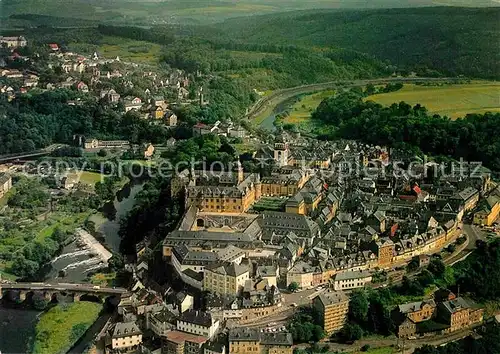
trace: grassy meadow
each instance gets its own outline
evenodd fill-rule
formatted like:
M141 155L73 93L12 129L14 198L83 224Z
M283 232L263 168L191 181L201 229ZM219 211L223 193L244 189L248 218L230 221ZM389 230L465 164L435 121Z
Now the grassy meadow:
M112 36L105 36L100 40L98 45L87 43L80 43L72 42L68 45L70 49L76 52L91 53L95 51L102 57L112 59L118 57L123 61L154 65L158 63L161 53L161 47L159 44L143 41L134 40Z
M367 97L367 100L372 100L384 105L388 105L404 101L412 105L419 103L427 108L430 112L456 119L464 116L469 113L476 113L481 114L489 111L494 112L500 112L500 83L496 82L478 82L470 84L435 86L406 85L400 90L395 92L378 94Z
M293 105L290 110L290 114L284 119L284 123L300 124L310 119L312 113L324 99L334 95L336 91L328 90L304 96Z
M65 353L85 332L96 320L102 308L102 304L90 302L77 302L73 303L58 305L41 315L38 323L36 327L36 337L33 349L33 353Z
M73 177L78 179L79 184L80 183L84 184L94 187L95 183L100 182L104 180L104 176L102 174L95 172L85 171L81 171L70 175Z

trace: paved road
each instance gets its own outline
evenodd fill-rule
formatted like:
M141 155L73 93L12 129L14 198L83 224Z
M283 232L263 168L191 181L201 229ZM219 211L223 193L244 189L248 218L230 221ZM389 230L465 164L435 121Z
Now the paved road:
M468 224L464 224L463 227L463 232L467 234L469 239L469 243L466 249L469 250L474 250L476 247L476 241L481 240L485 241L486 239L486 233L479 227L474 225Z
M5 162L10 161L35 157L40 157L46 155L48 155L54 151L61 148L64 144L53 144L45 148L33 151L17 153L12 154L0 155L0 162Z
M441 336L421 338L419 339L402 341L394 336L384 337L376 337L370 338L370 337L357 341L353 344L328 343L322 343L329 346L329 349L333 351L348 352L359 352L364 345L368 345L372 348L390 347L392 346L396 349L398 353L401 353L404 345L404 353L413 353L415 349L427 344L437 346L447 343L459 340L470 335L473 331L469 329L465 330ZM297 348L306 348L311 346L307 344L296 345Z
M383 78L370 80L338 81L340 80L307 85L303 85L276 91L271 94L260 99L252 106L246 116L247 119L252 120L267 109L280 103L287 99L297 95L339 87L351 87L364 86L370 83L375 84L381 84L394 82L411 83L432 81L433 82L439 82L457 80L456 78L396 78L391 77L387 78Z

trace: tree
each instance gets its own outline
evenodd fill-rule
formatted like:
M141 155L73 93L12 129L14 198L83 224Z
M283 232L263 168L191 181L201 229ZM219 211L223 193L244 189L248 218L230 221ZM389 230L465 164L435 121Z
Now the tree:
M442 260L433 258L430 262L427 268L427 270L431 272L436 278L441 278L444 274L446 266L445 265Z
M345 342L353 342L353 341L361 339L363 335L363 331L361 327L358 325L354 323L349 322L344 325L344 326L341 331L340 334L342 338Z
M112 271L116 271L120 270L124 268L124 261L123 256L117 253L113 253L113 256L109 259L108 263L109 267Z
M369 96L374 94L376 91L376 89L374 85L370 83L369 85L368 83L365 89L365 95Z
M62 231L60 227L56 227L53 232L51 236L52 239L58 243L61 244L66 240L67 236L67 234L63 231Z
M369 302L365 290L354 290L351 295L349 305L349 319L359 324L367 323L368 315Z
M103 149L100 149L97 154L98 156L102 157L106 157L107 155L107 151Z
M87 219L85 222L85 227L89 233L94 234L96 233L96 223L94 221Z
M75 342L76 341L85 333L87 329L87 325L84 323L74 324L71 330L70 339L71 342Z
M10 271L14 274L23 278L27 278L32 277L35 275L39 268L39 264L33 261L27 259L22 255L17 255L12 263Z
M299 287L298 283L294 282L293 282L288 285L288 289L290 292L294 292L298 291Z
M406 268L408 272L412 272L416 271L419 267L419 262L417 258L413 258L408 264Z
M319 341L325 337L325 333L322 327L318 325L315 325L312 330L312 339L317 342L318 341Z

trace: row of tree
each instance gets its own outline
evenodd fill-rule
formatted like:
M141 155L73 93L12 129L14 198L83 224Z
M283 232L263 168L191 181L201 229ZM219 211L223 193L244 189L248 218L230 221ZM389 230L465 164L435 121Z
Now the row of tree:
M485 165L495 170L500 170L500 113L468 114L465 118L454 120L434 114L429 114L425 107L418 104L413 106L403 102L386 107L371 101L364 101L362 95L352 90L324 100L312 115L313 119L321 122L332 128L328 138L338 137L361 140L373 144L379 145L398 146L405 145L418 148L424 153L447 156L458 159L463 158L468 161L480 161Z

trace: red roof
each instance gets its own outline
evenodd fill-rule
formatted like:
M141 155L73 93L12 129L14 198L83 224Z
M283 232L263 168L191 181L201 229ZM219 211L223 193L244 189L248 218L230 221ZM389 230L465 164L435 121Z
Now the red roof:
M58 45L54 43L51 43L50 45L49 43L49 47L54 50L55 50L59 49Z
M399 195L399 198L402 200L415 200L416 198L416 196L412 195Z
M390 237L394 237L395 234L399 226L398 227L398 223L395 223L395 224L391 226Z
M204 337L195 335L190 333L173 330L174 331L167 332L167 340L168 340L175 343L182 343L186 341L202 344L208 341L208 339Z
M413 188L413 190L417 195L422 193L422 192L418 185L415 185Z
M202 123L198 123L193 127L198 128L208 128L208 126L206 124Z

